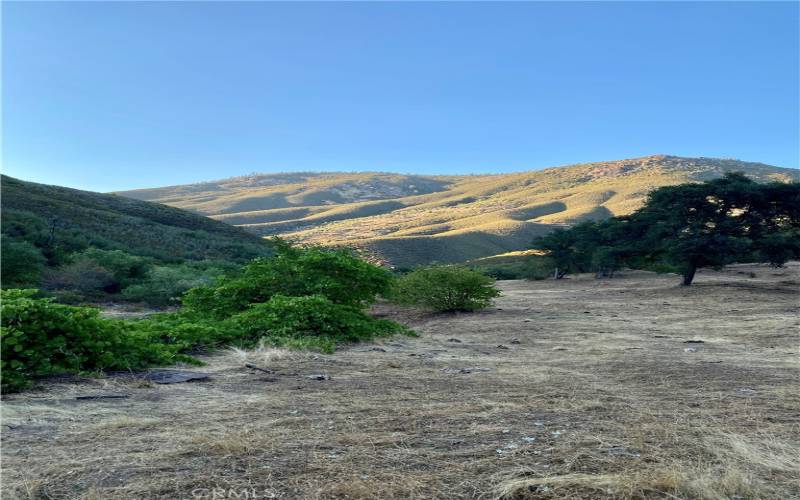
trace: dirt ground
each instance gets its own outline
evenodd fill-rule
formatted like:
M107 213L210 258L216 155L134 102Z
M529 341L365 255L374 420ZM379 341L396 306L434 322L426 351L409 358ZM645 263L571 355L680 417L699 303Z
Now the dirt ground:
M188 369L211 373L207 381L158 386L128 376L53 380L34 391L8 396L3 403L2 462L4 498L93 499L349 498L404 499L427 498L634 498L773 499L800 498L800 384L798 356L800 264L794 263L782 270L761 266L734 266L720 272L703 270L692 287L678 287L679 278L632 271L608 281L583 276L557 281L504 281L495 307L479 313L450 315L423 314L381 306L375 312L411 324L421 336L389 338L378 343L347 346L330 355L263 349L250 352L229 351L204 358L208 366ZM85 395L121 395L125 398L76 400ZM268 373L246 368L246 362L275 372ZM315 373L329 376L322 381L306 377Z

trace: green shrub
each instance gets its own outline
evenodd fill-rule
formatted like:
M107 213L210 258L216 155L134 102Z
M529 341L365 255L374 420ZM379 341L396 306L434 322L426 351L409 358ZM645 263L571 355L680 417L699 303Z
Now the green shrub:
M337 342L352 342L368 340L374 337L404 332L409 333L405 328L393 322L370 317L356 307L338 304L321 295L313 295L298 297L275 295L268 302L255 304L245 311L233 316L230 321L248 342L255 343L262 339L276 345L295 345L299 343L306 347L315 347L327 352L332 352Z
M46 298L37 298L37 290L2 290L2 324L0 335L2 339L2 392L18 390L28 386L34 377L57 374L89 372L103 370L137 370L156 364L165 364L188 359L177 354L178 348L154 341L152 334L134 328L127 322L100 318L98 309L57 304Z
M378 295L387 294L391 287L392 277L390 272L378 266L366 262L348 250L333 250L316 247L300 248L277 241L275 257L256 259L242 268L241 274L233 278L221 278L214 285L195 288L184 295L183 304L189 310L224 318L245 310L252 304L266 302L276 295L297 296L322 295L333 303L361 308L373 303Z
M150 269L142 281L127 287L122 291L122 297L126 300L136 302L143 302L156 306L166 306L175 303L184 293L193 288L209 284L217 277L222 276L226 271L226 267L211 263L186 263L181 265L169 266L157 266Z
M111 288L107 290L110 293L117 293L123 288L133 283L144 279L150 267L148 259L130 254L120 250L106 250L95 248L89 248L81 252L73 254L71 258L73 262L89 261L109 271L113 276L114 280Z
M46 261L40 250L35 246L27 241L19 240L3 235L0 243L1 247L0 254L0 271L3 287L38 286Z
M65 290L77 292L87 297L96 297L106 292L109 288L114 287L116 282L112 272L91 260L83 259L75 262L69 263L55 269L49 269L44 273L43 284L49 290Z
M439 311L472 311L484 308L491 304L492 299L500 295L500 291L495 288L493 279L481 273L462 266L445 265L419 268L400 278L394 290L393 297L398 303L424 307Z

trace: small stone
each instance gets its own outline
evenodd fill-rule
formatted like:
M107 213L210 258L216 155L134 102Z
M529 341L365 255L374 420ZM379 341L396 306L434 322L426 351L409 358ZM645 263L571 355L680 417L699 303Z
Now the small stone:
M498 347L496 348L500 349L504 349L506 350L510 348L504 345L501 344L496 346Z
M326 380L330 380L331 378L328 374L322 373L318 374L314 374L306 375L305 377L312 380L320 380L318 381Z
M568 349L564 347L555 347L554 346L553 351L565 351Z
M518 338L514 338L510 340L511 345L512 344L521 344L521 342Z
M696 348L692 348L690 347L691 348L686 348L685 347L684 352L688 353L692 353L697 352L697 350Z
M462 341L456 338L451 338L447 340L449 341L448 342L458 343L462 343Z

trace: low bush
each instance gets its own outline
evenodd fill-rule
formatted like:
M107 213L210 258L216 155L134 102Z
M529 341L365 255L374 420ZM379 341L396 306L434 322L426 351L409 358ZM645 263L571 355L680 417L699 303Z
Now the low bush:
M103 370L138 370L152 365L172 363L178 360L188 361L190 358L178 354L178 347L156 341L150 333L135 328L127 322L100 318L98 309L57 304L48 298L39 298L37 290L10 289L2 291L2 325L0 333L2 348L2 392L18 390L28 386L34 377L58 374L91 372Z
M372 318L356 307L338 304L321 295L294 297L275 295L267 302L252 305L249 309L234 316L230 320L242 334L242 338L255 345L260 339L276 345L302 346L318 348L324 352L332 352L337 342L355 342L396 333L409 333L409 330L394 322Z
M54 269L45 270L43 281L44 287L49 290L58 291L70 291L79 293L88 298L96 298L106 293L108 289L116 286L114 274L109 270L90 259L82 259Z
M275 295L298 296L322 295L333 303L362 308L374 302L378 295L386 294L391 289L392 275L389 271L361 259L350 250L334 250L315 247L294 247L277 239L274 243L276 250L275 257L255 259L244 267L238 276L230 278L221 278L213 285L198 287L189 291L183 298L183 304L187 309L203 314L209 314L219 318L225 318L247 309L251 304L267 302Z
M125 300L135 302L143 302L155 306L166 306L176 304L181 296L189 290L201 286L207 285L217 278L224 275L230 267L219 263L202 261L195 263L185 263L180 265L166 266L156 266L150 269L140 282L126 287L122 292L122 296Z
M28 385L34 377L64 373L77 373L104 370L134 370L178 360L193 361L187 353L230 345L248 348L261 342L296 348L313 348L332 353L338 342L353 342L396 333L414 334L409 329L391 321L373 318L365 313L364 308L390 289L393 277L388 271L363 261L346 251L290 247L282 243L278 255L271 259L259 259L249 264L237 275L218 277L215 284L191 288L184 298L185 307L178 311L158 314L137 321L102 319L97 309L55 303L52 298L38 298L35 290L6 290L2 292L2 391L17 390ZM193 278L204 279L224 270L211 265L188 264L184 267L155 268L148 274L150 281L129 286L126 290L128 296L152 294L157 301L166 302L186 287L196 269L207 273ZM97 290L113 273L99 266L94 259L80 259L65 267L70 272L58 277L81 292Z
M443 312L454 311L472 311L488 307L493 299L501 294L495 287L493 279L480 272L461 266L452 265L420 267L399 279L396 285L392 296L395 301L401 304L420 306Z

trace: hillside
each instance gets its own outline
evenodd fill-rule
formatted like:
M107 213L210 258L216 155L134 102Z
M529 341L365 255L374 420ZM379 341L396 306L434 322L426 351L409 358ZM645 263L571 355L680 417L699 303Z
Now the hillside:
M123 196L162 203L189 210L235 225L261 236L279 235L305 242L358 247L400 268L434 261L457 262L524 249L533 237L560 225L630 213L641 205L648 192L657 187L687 182L708 180L733 171L743 172L759 181L800 181L800 171L735 160L656 155L641 158L574 165L512 174L464 176L417 176L377 173L306 173L246 176L206 183L121 192Z
M95 246L106 249L119 249L135 255L153 257L164 261L212 259L229 260L245 260L270 251L264 241L238 228L176 208L110 194L103 194L28 182L6 176L1 177L3 238L31 240L42 235L54 241L66 239L80 246Z

